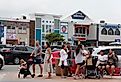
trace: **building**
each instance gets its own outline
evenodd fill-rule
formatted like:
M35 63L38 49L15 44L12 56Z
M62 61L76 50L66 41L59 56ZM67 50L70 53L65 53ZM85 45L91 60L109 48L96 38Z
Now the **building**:
M32 19L33 17L35 21L35 40L39 40L40 44L44 45L46 41L45 39L45 35L54 32L59 33L64 36L65 41L69 41L72 45L78 45L76 44L81 43L87 46L94 46L107 45L111 42L118 41L120 42L121 38L120 36L121 26L120 24L114 24L106 23L103 21L99 22L101 23L96 23L84 13L81 11L77 11L75 12L70 14L66 16L57 15L49 14L36 13L31 15ZM33 33L34 35L34 32Z
M88 41L89 30L91 23L92 22L93 22L87 15L80 11L76 11L78 12L75 12L67 16L62 17L61 20L62 21L68 24L66 27L68 28L67 31L67 38L72 40L72 42L75 46L76 45L80 42L84 44L86 41L87 39Z
M32 17L30 18L35 20L35 39L39 41L40 43L40 44L44 45L46 41L45 39L45 35L53 32L60 33L60 19L61 15L46 14L38 13L33 14L29 15Z
M121 25L119 24L105 23L104 21L103 23L102 22L98 23L96 25L96 23L91 25L90 30L91 33L88 38L90 39L90 42L92 38L92 42L90 43L96 43L97 46L105 45L109 45L109 43L114 42L121 42L121 32L120 34L121 30Z
M30 20L30 24L29 33L29 45L34 47L35 45L35 20Z
M29 45L29 26L30 20L26 19L20 19L16 18L18 19L14 18L0 18L0 26L4 27L4 37L1 38L3 39L1 39L4 44L10 44L14 45L19 44Z

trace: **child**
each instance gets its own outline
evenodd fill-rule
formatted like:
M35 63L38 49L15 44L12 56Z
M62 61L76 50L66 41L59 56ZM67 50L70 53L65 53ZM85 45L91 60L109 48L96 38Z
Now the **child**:
M20 69L18 76L18 78L20 78L20 74L21 74L25 75L23 77L24 79L27 75L31 75L32 78L34 78L31 74L30 70L29 72L29 66L30 68L29 64L22 59L20 61L20 65L19 69Z

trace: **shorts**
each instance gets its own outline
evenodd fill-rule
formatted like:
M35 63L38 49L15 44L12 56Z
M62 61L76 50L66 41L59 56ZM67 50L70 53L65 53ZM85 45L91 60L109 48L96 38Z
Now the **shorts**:
M100 64L97 66L106 66L106 64Z
M81 66L85 64L85 61L84 61L80 63L78 63L76 64Z

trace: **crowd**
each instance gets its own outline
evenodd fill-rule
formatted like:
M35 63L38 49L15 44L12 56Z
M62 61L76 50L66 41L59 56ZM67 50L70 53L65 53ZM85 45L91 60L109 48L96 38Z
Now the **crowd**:
M92 68L93 70L94 66L98 71L97 73L100 73L102 76L103 74L104 69L106 71L111 75L113 74L114 70L114 69L117 65L118 61L118 58L116 54L113 50L110 49L108 54L107 57L104 56L103 51L100 51L97 61L93 61L93 58L91 54L88 50L85 49L84 45L80 44L79 44L75 50L76 55L75 56L75 61L76 67L75 72L73 75L71 70L70 68L72 64L71 58L72 50L70 44L71 43L64 43L62 46L61 50L60 51L60 58L58 66L60 66L61 70L61 78L64 79L68 77L72 77L73 76L74 80L75 79L79 78L80 74L80 69L81 67L85 67L84 69L88 68ZM43 54L42 50L41 46L40 46L38 41L37 40L36 45L35 50L34 50L30 56L30 57L27 62L23 60L21 60L20 65L20 71L18 75L19 79L20 78L20 74L24 74L24 79L27 75L31 75L31 77L34 78L36 74L35 73L35 65L39 65L40 71L40 75L39 73L38 77L43 77L43 69L44 67L44 72L48 73L48 77L47 75L46 79L50 79L52 78L53 68L51 58L51 50L50 45L47 41L45 46L46 50L44 54L45 54L44 60L42 57L42 52ZM68 75L66 76L64 76L64 68L67 68L68 72ZM30 73L29 69L32 64L33 73L31 74L31 71ZM44 61L44 66L42 66L42 65Z

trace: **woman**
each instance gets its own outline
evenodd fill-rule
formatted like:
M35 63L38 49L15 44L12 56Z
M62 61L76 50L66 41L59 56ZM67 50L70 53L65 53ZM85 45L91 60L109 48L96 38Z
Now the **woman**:
M34 50L30 56L31 57L33 57L33 65L32 63L33 69L33 78L35 75L35 65L38 64L40 68L40 75L37 76L39 77L43 77L42 73L43 73L42 60L43 60L42 55L42 50L40 44L39 46L39 41L36 41L36 46Z
M66 45L62 45L62 49L60 51L60 58L59 65L61 68L61 77L63 78L67 78L65 77L64 76L64 68L68 66L67 61L68 55L66 51L67 47Z
M109 75L112 75L114 71L114 69L117 65L118 61L118 58L114 51L110 49L109 51L108 58L107 64L108 63L106 66L107 71L111 74ZM109 68L111 68L111 73L109 72Z
M75 62L77 66L74 77L75 80L76 78L79 74L79 71L80 67L84 65L85 63L84 59L85 61L84 56L84 55L89 54L84 50L84 46L82 45L78 45L77 50L76 48L76 53Z
M51 79L52 68L51 55L51 50L50 45L47 41L45 46L46 48L44 62L44 68L45 72L48 72L48 77L45 79Z

